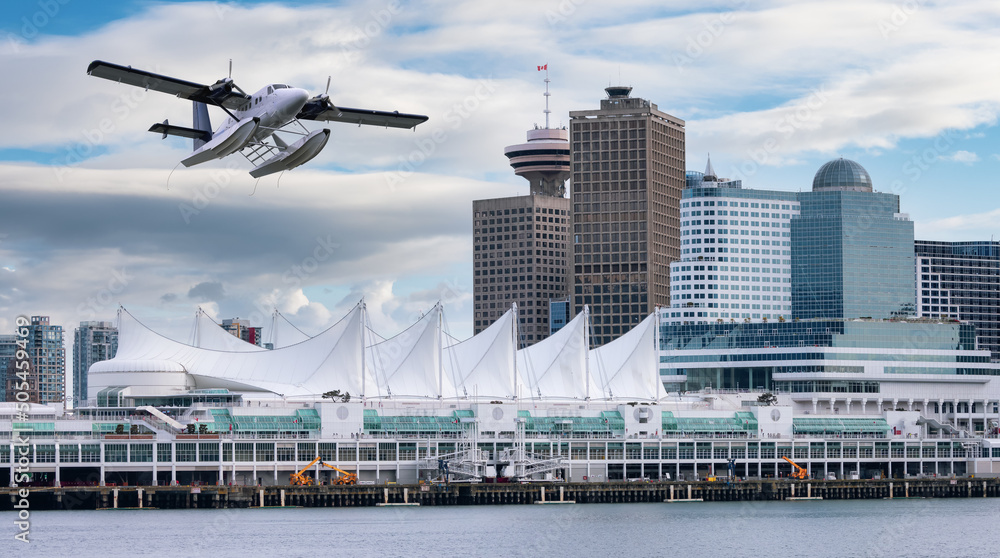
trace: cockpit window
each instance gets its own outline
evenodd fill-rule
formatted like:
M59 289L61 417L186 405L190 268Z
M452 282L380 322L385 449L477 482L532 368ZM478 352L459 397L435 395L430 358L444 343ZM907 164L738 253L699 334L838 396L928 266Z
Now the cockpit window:
M282 84L274 84L273 87L275 89L289 88L289 86Z
M274 91L274 90L270 85L268 88L268 94L272 94Z

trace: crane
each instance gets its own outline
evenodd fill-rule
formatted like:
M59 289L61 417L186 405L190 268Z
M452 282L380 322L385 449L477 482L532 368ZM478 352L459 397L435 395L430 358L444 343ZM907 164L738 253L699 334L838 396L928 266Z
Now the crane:
M331 481L336 485L355 485L357 482L357 474L346 471L322 461L321 457L317 457L301 470L290 475L290 484L298 486L308 486L313 484L313 478L304 474L307 470L318 463L339 473L341 473Z
M808 478L808 471L787 457L783 456L781 457L793 466L793 472L789 475L793 478L803 480Z

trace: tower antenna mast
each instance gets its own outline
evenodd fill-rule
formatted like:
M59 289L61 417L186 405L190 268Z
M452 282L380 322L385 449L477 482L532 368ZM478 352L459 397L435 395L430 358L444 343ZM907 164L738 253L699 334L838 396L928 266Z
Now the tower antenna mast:
M545 98L545 128L549 130L549 116L551 112L549 108L549 96L550 98L549 86L550 80L548 74L547 64L545 64L545 81L546 89L544 94Z

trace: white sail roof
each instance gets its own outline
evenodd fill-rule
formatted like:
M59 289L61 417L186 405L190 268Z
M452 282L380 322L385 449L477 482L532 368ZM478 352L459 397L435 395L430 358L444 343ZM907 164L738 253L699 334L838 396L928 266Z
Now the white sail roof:
M595 380L601 388L600 394L591 397L604 399L657 400L662 394L662 386L659 375L656 341L656 321L654 312L639 324L620 337L601 347L589 351L590 369Z
M300 343L310 338L307 334L303 332L290 322L286 317L276 310L275 310L272 316L272 324L269 339L274 349L286 347Z
M516 312L513 307L487 328L475 336L464 341L452 344L444 349L443 358L444 376L450 381L449 385L454 387L454 391L446 392L443 396L462 398L475 396L494 399L499 398L512 398L516 396L516 376L514 355L516 350L515 323Z
M242 352L257 352L267 350L247 342L233 335L224 329L203 311L199 308L196 314L194 336L191 345L202 348L221 351Z
M369 391L368 396L435 398L441 397L444 392L453 392L454 388L447 382L448 388L444 389L441 364L442 338L441 333L441 304L436 305L416 323L396 336L372 345L366 349L366 367L379 386L376 394Z
M558 331L549 337L529 347L517 351L517 367L521 382L527 387L528 393L521 396L532 398L563 399L583 399L599 395L600 391L590 378L587 367L589 337L588 336L589 310L585 307L584 311Z
M289 396L318 395L334 389L362 395L366 387L363 363L362 322L363 309L360 303L341 321L315 337L293 347L255 352L220 351L196 347L173 341L150 330L125 311L120 312L119 347L115 358L93 364L88 374L102 376L101 385L130 385L129 374L141 371L174 370L179 366L194 378L198 388L227 388L237 390L261 390ZM113 380L107 375L117 375Z

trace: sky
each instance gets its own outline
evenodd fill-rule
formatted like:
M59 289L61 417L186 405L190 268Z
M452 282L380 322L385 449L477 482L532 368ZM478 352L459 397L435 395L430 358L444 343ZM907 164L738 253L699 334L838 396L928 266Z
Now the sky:
M718 174L743 180L744 188L807 190L818 167L834 157L850 158L867 168L877 191L898 193L920 240L988 240L999 234L1000 76L998 68L1000 5L991 0L954 3L922 1L745 1L583 0L283 2L194 2L15 0L0 7L0 112L0 331L13 332L17 315L46 315L65 328L68 354L80 320L113 320L120 304L154 330L187 341L199 306L216 319L241 317L267 329L274 308L312 335L333 324L364 296L375 330L392 336L442 300L450 333L463 339L472 333L472 200L527 194L527 182L512 174L503 147L524 141L526 130L544 122L544 75L536 66L548 64L553 127L567 125L570 111L598 108L606 86L623 84L686 123L687 169L703 171L708 153ZM230 58L233 80L249 93L269 83L287 83L320 94L331 76L330 99L339 106L428 114L430 120L411 131L330 124L333 134L323 153L303 167L256 181L247 174L252 165L237 155L188 169L178 164L191 151L190 141L146 132L153 122L191 125L189 102L85 75L88 63L100 59L206 84L228 75Z

